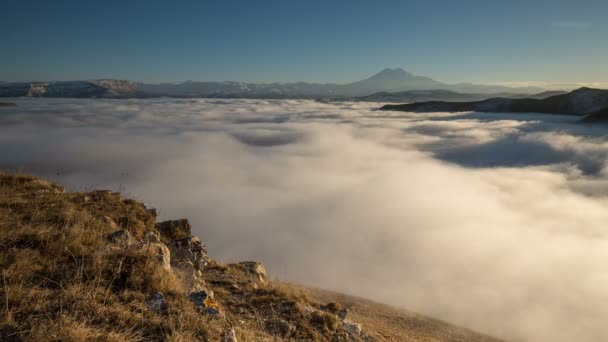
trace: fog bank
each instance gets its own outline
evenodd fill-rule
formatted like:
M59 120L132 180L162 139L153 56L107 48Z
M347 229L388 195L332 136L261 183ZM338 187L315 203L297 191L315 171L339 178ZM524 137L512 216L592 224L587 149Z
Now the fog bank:
M0 109L0 169L20 170L63 182L74 188L107 188L120 190L159 209L163 218L189 217L196 233L207 243L211 256L223 260L255 259L263 261L275 277L360 295L437 317L503 338L536 341L608 340L608 328L604 323L608 308L601 304L608 296L608 183L606 127L577 124L572 117L543 115L465 114L422 114L374 111L378 105L366 103L325 104L312 101L176 99L132 100L16 99L18 108Z

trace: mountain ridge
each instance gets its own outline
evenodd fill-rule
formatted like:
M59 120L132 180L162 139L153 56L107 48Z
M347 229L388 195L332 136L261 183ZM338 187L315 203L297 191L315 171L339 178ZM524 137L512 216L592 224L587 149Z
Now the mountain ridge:
M106 79L79 81L25 82L8 83L0 82L0 97L63 97L122 98L173 97L250 98L300 98L307 99L330 98L347 99L353 97L369 95L378 92L393 92L413 90L441 89L446 90L485 93L526 93L539 92L544 89L531 87L515 88L492 85L458 84L449 84L437 81L428 77L416 75L399 68L392 69L387 68L363 80L344 84L296 82L282 83L250 83L233 81L215 82L211 81L203 82L190 81L175 83L160 83L156 84L121 80Z
M468 111L483 112L512 113L539 113L584 116L590 115L598 119L605 116L608 109L608 90L583 87L564 94L551 96L543 99L525 98L516 99L512 98L493 98L481 101L463 102L430 101L418 102L396 105L384 105L380 110L415 112L423 113L428 112L464 112Z

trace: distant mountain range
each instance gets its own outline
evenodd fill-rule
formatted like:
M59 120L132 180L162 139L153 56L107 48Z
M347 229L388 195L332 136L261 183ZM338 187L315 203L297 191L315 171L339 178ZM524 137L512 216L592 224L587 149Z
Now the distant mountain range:
M512 98L493 98L480 101L463 102L455 101L427 101L396 105L385 105L380 109L387 110L414 112L463 112L467 111L509 113L541 113L585 116L585 120L590 122L603 121L608 121L608 90L588 88L584 87L568 93L549 97L541 99L527 98L516 99Z
M157 84L139 83L123 80L108 80L6 83L0 82L0 97L60 97L93 98L135 98L158 97L200 97L223 98L262 98L347 99L366 96L380 92L397 92L426 90L471 93L477 96L484 96L488 94L528 94L540 92L544 89L533 87L514 88L504 86L468 84L464 83L454 84L446 84L427 77L412 74L400 68L386 69L364 80L346 84L326 84L299 82L289 83L204 82L161 83Z

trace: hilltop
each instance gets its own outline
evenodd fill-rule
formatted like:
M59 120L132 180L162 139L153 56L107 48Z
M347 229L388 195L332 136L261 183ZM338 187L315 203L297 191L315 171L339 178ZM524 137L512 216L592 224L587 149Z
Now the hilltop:
M489 337L419 315L358 298L299 286L271 279L261 263L253 261L225 264L210 258L202 240L192 235L190 225L186 219L156 222L156 210L112 191L66 192L62 186L30 176L0 174L0 229L2 280L0 295L0 340L7 341L272 341L280 340L343 341L407 340L414 341L496 341Z

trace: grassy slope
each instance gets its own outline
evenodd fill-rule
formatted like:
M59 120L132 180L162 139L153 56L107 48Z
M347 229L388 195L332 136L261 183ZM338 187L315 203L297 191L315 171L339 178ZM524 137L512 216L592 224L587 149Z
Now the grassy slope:
M463 341L498 342L498 339L456 326L425 316L405 310L378 303L362 298L320 289L311 288L307 291L313 299L323 302L337 302L346 307L352 320L362 324L367 334L377 340L396 341L426 341L430 342L449 341Z
M141 240L147 232L156 231L155 218L142 204L113 193L65 193L60 186L28 176L0 174L0 266L2 273L0 292L0 341L165 341L222 340L232 326L240 341L274 341L283 339L331 341L362 340L450 341L489 341L487 337L437 321L361 299L318 290L305 290L300 287L277 281L259 281L235 265L226 265L213 261L204 269L203 276L207 288L213 291L223 315L211 315L198 312L187 298L188 293L182 273L175 269L167 270L142 247L147 245ZM350 309L349 318L363 323L364 336L353 336L346 333L337 315L322 309L321 303L340 302ZM166 313L154 313L145 304L146 297L153 292L163 292L169 307ZM131 248L109 242L107 236L119 229L127 230L137 242Z

